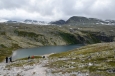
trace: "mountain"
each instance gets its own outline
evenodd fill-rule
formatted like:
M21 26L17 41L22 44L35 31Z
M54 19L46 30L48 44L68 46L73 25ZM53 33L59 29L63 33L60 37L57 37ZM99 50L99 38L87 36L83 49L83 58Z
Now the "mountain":
M48 25L48 22L42 21L40 21L27 19L24 21L24 23L29 24L33 24L44 25Z
M10 20L0 20L0 23L4 23L2 22L7 23L19 23L30 24L43 25L49 25L49 23L44 21L40 21L28 19L27 19L23 21Z
M104 21L108 24L112 24L115 25L115 20L106 20Z
M66 21L66 24L76 25L77 24L104 24L106 23L102 20L94 18L90 18L78 16L74 16L70 18Z
M23 22L28 23L32 23L33 21L34 20L27 19Z
M70 17L67 21L61 20L50 22L50 24L61 25L65 25L63 24L70 25L90 25L94 24L95 25L99 24L104 25L115 25L115 20L103 20L95 18L90 18L79 16L72 16L74 17Z
M8 21L6 22L8 23L17 23L17 21L10 20Z
M57 20L59 21L53 21L49 23L51 24L62 25L66 23L66 21L62 20Z
M48 22L50 23L43 21L39 21L35 20L27 19L23 21L10 20L4 21L5 20L0 20L1 22L5 21L3 22L10 23L20 23L31 24L44 25L101 25L99 24L104 25L115 25L115 20L103 20L95 18L89 18L81 16L73 16L71 17L66 21L62 19L60 20L54 21Z

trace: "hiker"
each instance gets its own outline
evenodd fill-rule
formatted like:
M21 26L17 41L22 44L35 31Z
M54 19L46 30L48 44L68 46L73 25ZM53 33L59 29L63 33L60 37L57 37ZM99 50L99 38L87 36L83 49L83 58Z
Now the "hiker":
M28 61L30 61L30 56L28 56Z
M12 57L9 57L10 62L12 62Z
M28 56L28 61L30 58L30 56Z
M34 59L34 55L30 58Z
M6 63L8 63L8 57L6 57Z
M45 58L45 56L42 57Z

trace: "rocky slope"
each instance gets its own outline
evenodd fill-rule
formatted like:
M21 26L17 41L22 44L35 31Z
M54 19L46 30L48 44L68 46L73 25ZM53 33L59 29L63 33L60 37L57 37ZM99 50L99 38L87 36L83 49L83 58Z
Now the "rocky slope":
M114 34L115 28L115 26L100 26L102 25L98 26L55 26L51 25L45 26L26 24L8 23L10 24L6 23L2 23L4 24L0 24L0 47L11 47L13 45L14 47L14 45L18 47L24 48L40 46L49 45L60 45L77 44L87 44L103 42L113 42L115 37L115 32Z
M57 74L63 73L61 74L76 72L82 73L86 73L88 74L84 76L114 76L115 72L115 63L114 65L115 61L115 42L112 43L102 43L90 45L79 48L66 52L50 55L50 60L48 65L47 63L47 67L51 68L51 71L54 73L59 73ZM74 74L74 76L77 76L77 74Z
M115 26L106 26L102 25L94 26L72 26L68 25L64 26L56 26L50 25L46 26L34 25L30 24L16 23L1 23L0 26L0 58L4 58L4 56L6 56L10 54L11 54L11 50L19 48L27 48L43 46L48 45L60 45L77 44L90 44L102 42L111 42L115 41L115 35L114 30L115 32ZM4 55L3 54L4 52Z
M75 49L71 50L67 52L60 53L48 55L45 56L45 58L43 58L39 56L37 58L37 56L33 59L27 60L27 58L20 59L15 61L11 63L6 63L4 62L0 63L0 75L13 76L11 75L18 76L39 76L37 75L42 76L114 76L115 74L115 42L111 42L113 43L102 43L96 44L85 46Z

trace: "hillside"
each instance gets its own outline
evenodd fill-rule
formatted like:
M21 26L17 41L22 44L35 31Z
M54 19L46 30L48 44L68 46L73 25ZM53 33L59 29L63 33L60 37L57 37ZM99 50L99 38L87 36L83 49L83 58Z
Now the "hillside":
M22 48L27 48L43 46L50 45L60 45L77 44L91 44L103 42L111 42L115 41L115 35L114 30L115 32L115 26L106 26L102 25L94 26L72 26L68 25L64 26L56 26L50 25L46 26L34 25L30 24L14 23L1 23L0 26L0 47L1 49L0 54L0 58L3 58L8 55L12 53L10 52L15 49Z
M45 56L45 58L43 58L39 56L34 58L29 61L25 58L14 61L15 62L5 64L4 62L2 63L0 63L0 70L1 68L0 74L3 75L9 75L9 76L13 75L18 76L22 75L27 76L29 75L34 76L38 75L43 76L114 76L115 72L115 57L114 59L115 53L115 42L111 42L113 43L101 43L97 44L89 45L79 48L71 50L67 52L60 53L48 55Z
M90 45L79 48L66 52L50 55L50 59L49 64L45 65L50 68L51 68L51 70L54 74L59 73L57 74L63 73L61 74L69 73L73 73L77 72L82 73L87 73L88 75L89 76L114 76L115 70L115 57L114 59L115 53L115 42L111 43L103 43ZM77 75L75 74L74 74L75 76ZM86 76L85 74L84 76Z

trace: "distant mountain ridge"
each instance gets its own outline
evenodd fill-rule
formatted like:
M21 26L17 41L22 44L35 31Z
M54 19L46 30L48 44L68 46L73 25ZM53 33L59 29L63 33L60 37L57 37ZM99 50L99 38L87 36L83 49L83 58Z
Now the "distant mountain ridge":
M104 25L115 25L115 20L103 20L95 18L89 18L81 16L74 16L70 17L67 21L60 19L62 20L52 21L51 22L39 21L35 20L27 19L23 21L9 20L5 22L10 23L21 23L32 24L45 25L90 25L95 24L93 25L97 24L95 25L99 24Z
M104 21L94 18L89 18L77 16L74 16L70 18L66 21L66 24L75 23L97 23L102 22Z
M76 25L83 24L81 25L85 24L83 25L88 24L98 24L111 25L115 25L115 20L103 20L95 18L90 18L79 16L72 16L74 17L70 17L67 21L65 21L66 22L62 24ZM65 20L59 20L59 21L55 21L50 24L54 24L59 25L60 24L61 26L60 21L64 21Z
M57 20L59 21L54 21L53 23L53 21L49 23L52 24L62 25L66 23L66 21L62 20Z
M10 20L8 20L1 22L0 23L20 23L31 24L44 25L49 25L49 23L44 21L40 21L28 19L27 19L23 21Z
M40 21L28 19L27 18L24 22L24 23L31 24L37 24L44 25L48 25L48 23L44 21Z

